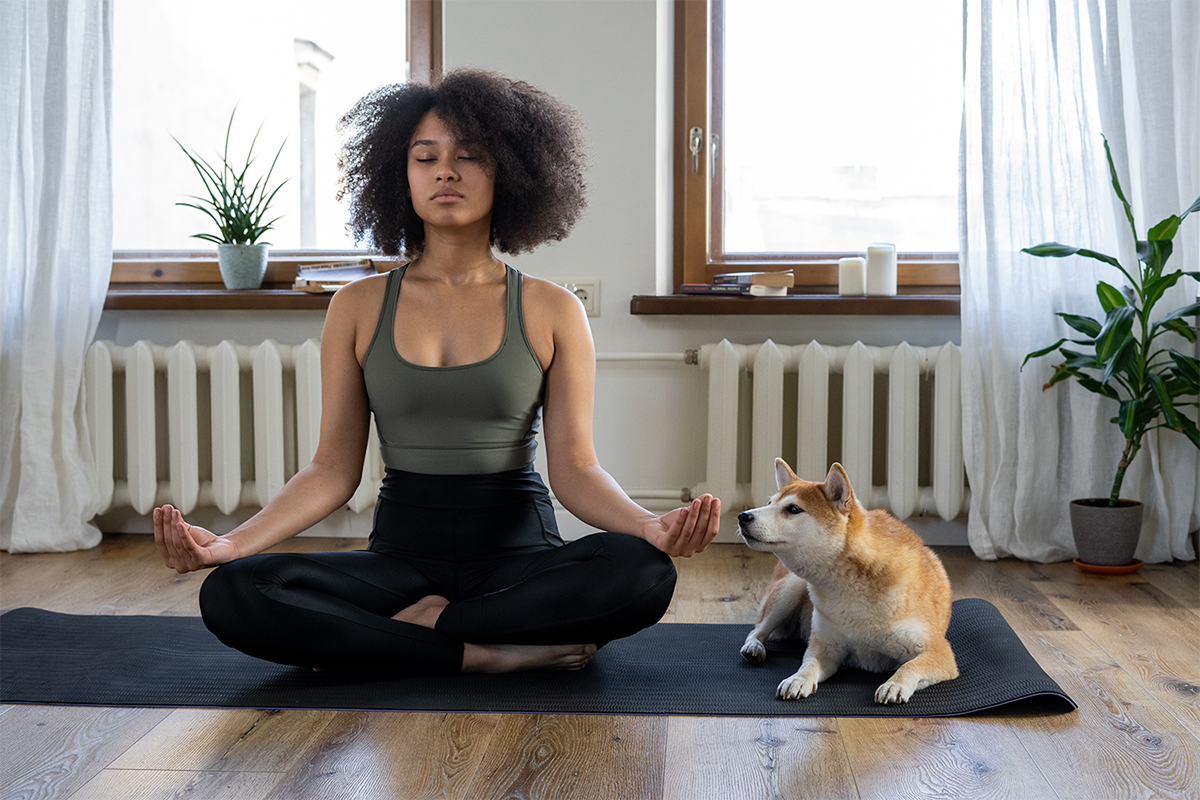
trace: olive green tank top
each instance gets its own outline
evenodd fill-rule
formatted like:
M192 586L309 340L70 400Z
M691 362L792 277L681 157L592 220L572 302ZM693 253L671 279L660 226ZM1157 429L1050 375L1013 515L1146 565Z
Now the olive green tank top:
M473 474L492 473L528 467L534 460L539 417L544 395L544 374L526 334L522 306L522 274L506 265L507 279L505 332L499 349L491 356L476 363L445 367L429 367L406 362L395 349L395 313L406 265L392 270L387 280L385 298L375 333L364 358L363 372L370 408L374 415L384 464L391 469L430 474Z

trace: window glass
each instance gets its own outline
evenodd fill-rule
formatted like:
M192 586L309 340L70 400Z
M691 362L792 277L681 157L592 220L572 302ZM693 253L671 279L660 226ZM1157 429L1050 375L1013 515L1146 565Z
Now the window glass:
M287 180L272 205L277 227L262 237L278 249L346 249L354 245L345 230L346 210L336 199L337 119L362 95L380 85L406 81L406 3L401 0L209 0L198 3L155 0L115 0L113 93L114 183L114 248L120 250L210 250L214 245L189 237L196 233L216 233L215 225L199 211L175 204L204 191L197 173L171 136L214 164L219 157L229 119L236 105L229 160L243 163L252 138L261 125L250 175L263 174L282 144L272 183Z
M724 3L723 70L723 133L717 165L723 165L724 252L731 254L761 252L860 252L871 242L890 241L902 252L954 252L958 251L957 194L962 72L962 0L924 0L916 4L884 0L738 0Z

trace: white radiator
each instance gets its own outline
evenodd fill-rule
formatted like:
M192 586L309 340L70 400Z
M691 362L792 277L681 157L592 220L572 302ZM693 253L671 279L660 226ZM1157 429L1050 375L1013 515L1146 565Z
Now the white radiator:
M669 508L706 490L721 498L727 513L759 505L775 490L773 460L788 455L802 478L822 479L835 455L842 461L863 504L888 509L902 519L920 512L954 520L967 506L962 450L959 349L951 344L926 349L902 344L890 347L761 344L737 345L724 341L684 353L599 353L599 362L689 361L709 371L706 481L689 489L631 489L633 499ZM309 463L318 443L320 415L319 341L311 339L300 345L281 345L271 340L250 346L225 341L212 348L185 341L169 347L142 341L125 348L106 341L93 343L87 354L85 385L89 426L98 469L102 513L124 507L146 515L155 506L170 502L186 514L201 505L229 514L239 507L265 505L297 469ZM361 482L349 505L354 513L371 509L384 473L373 422ZM841 374L840 453L827 450L831 419L831 375ZM876 375L886 375L886 436L875 429ZM876 486L872 480L877 452L886 459L886 482ZM932 403L923 416L933 424L922 427L922 395ZM922 375L933 379L932 391L921 392ZM783 440L794 419L795 446ZM919 460L922 448L930 454L923 471ZM929 474L928 485L918 485L921 472ZM750 407L738 409L744 393Z
M88 348L85 377L88 421L96 459L102 514L115 507L130 507L144 515L160 504L171 503L187 514L198 506L214 506L227 515L240 506L264 506L298 468L310 463L319 437L320 403L319 341L311 339L300 345L281 345L270 339L252 347L225 341L214 347L199 346L186 341L167 347L142 341L125 348L103 340ZM355 513L372 508L384 472L373 423L361 482L349 504Z
M966 509L967 495L963 462L959 348L952 344L922 349L905 343L887 347L822 345L816 342L798 346L777 345L771 341L753 345L736 345L726 341L701 347L698 363L708 371L709 396L706 482L696 489L719 496L729 511L761 505L776 490L773 459L785 453L784 432L789 412L795 420L794 469L802 478L822 481L832 460L828 445L831 417L831 375L841 373L840 459L861 502L869 508L886 508L902 520L914 514L934 514L951 521ZM878 375L886 376L886 431L877 431L875 407ZM924 416L932 422L922 429L921 376L932 377ZM873 479L877 452L885 459L886 483L876 486ZM928 485L919 485L922 438L926 438ZM746 382L751 384L749 415L738 409ZM739 458L748 460L748 482L739 481ZM785 381L793 381L794 393L786 392L794 406L785 409Z

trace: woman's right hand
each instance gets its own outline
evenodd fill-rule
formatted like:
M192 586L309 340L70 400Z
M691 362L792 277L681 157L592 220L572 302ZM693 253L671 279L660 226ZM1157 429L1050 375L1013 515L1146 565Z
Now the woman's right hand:
M217 536L207 529L185 522L180 512L169 504L153 510L155 543L166 565L181 574L229 562L238 557L236 544L228 538Z

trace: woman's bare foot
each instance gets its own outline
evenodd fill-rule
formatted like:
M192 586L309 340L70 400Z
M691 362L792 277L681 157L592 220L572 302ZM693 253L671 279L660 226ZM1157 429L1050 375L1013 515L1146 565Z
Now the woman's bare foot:
M431 629L434 629L442 611L449 603L445 597L431 595L423 598L416 603L402 610L393 616L393 619L407 622Z
M495 673L540 670L578 670L588 666L597 649L595 645L480 645L465 643L464 650L462 672L482 672Z
M484 672L495 673L537 670L578 670L587 666L597 649L595 645L480 645L465 643L462 672ZM442 612L449 603L445 596L429 595L396 614L391 618L435 630L436 624Z

